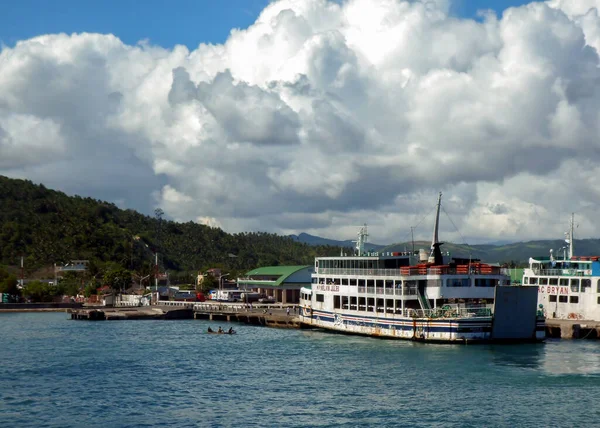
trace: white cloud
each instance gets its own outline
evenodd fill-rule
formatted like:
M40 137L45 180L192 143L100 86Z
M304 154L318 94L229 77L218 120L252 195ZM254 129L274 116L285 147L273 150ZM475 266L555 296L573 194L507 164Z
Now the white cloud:
M441 219L444 240L560 238L570 212L582 213L579 234L590 238L598 235L592 220L599 200L598 185L600 94L598 1L553 1L508 9L499 17L487 12L480 22L449 16L449 1L353 0L281 0L269 4L250 28L233 31L224 45L201 45L192 52L180 45L170 50L142 43L129 47L113 36L96 34L45 35L2 48L0 55L0 173L30 179L72 193L112 200L151 213L153 204L161 206L169 217L181 221L193 220L230 231L265 230L283 233L306 232L339 239L354 238L354 227L368 222L373 242L405 240L411 226L419 225L416 238L430 239L431 220L421 221L435 203L437 191L445 191L444 204L452 222Z

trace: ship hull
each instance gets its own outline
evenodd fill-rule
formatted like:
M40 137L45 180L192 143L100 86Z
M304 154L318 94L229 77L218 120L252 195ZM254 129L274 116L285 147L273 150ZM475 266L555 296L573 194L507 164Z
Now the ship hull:
M322 311L312 311L306 308L300 315L301 322L304 326L342 333L393 339L440 343L457 343L461 344L474 343L513 342L542 342L545 338L545 324L542 319L537 322L535 335L529 338L513 339L494 339L493 334L493 317L453 318L438 319L434 318L416 318L398 317L392 318L365 316L361 314L356 314Z

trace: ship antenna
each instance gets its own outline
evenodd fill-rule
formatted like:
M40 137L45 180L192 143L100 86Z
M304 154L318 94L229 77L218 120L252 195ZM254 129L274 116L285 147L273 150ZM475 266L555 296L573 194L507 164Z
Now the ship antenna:
M568 244L569 248L569 259L572 259L574 255L574 213L572 213L570 223L570 227L569 231L564 234L566 235L565 242Z
M433 235L431 247L431 253L429 258L429 262L438 265L443 265L443 257L441 252L440 247L443 244L439 242L438 234L439 228L439 220L441 204L442 192L440 192L438 199L436 213Z
M367 241L368 234L367 229L367 225L366 222L360 229L359 228L358 237L356 241L352 241L356 243L355 250L357 254L356 255L361 257L364 253L364 245Z

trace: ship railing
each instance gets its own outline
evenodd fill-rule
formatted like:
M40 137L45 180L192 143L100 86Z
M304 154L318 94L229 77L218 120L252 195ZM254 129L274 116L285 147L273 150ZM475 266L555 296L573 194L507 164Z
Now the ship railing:
M316 269L316 274L337 275L342 275L365 276L396 276L400 275L400 269L380 269L372 268L374 269L352 268L322 268L320 267Z
M254 303L250 304L240 303L232 303L228 302L210 303L204 302L202 303L197 303L193 304L193 310L200 312L223 313L243 313L259 311L266 309L278 309L282 310L286 307L298 306L294 304L285 304L281 303L269 304Z
M399 308L368 305L343 304L342 309L362 312L375 313L385 313L400 316L414 318L481 318L483 317L488 318L492 316L492 309L488 307L474 308L450 308L414 309L406 308L403 310Z
M438 266L429 268L412 266L393 269L383 269L343 268L322 268L320 267L316 269L316 274L325 275L346 275L367 277L372 276L393 277L415 275L466 275L473 274L496 275L510 275L509 269L495 266L481 266L473 264L474 265L463 265L451 268L446 266Z
M403 295L408 296L416 296L418 293L418 289L415 287L406 287L402 288L400 287L394 288L370 287L358 286L357 290L359 294L366 293L378 295L392 295L399 296Z
M465 318L488 317L492 317L492 311L490 307L470 308L450 308L440 307L442 308L424 309L407 309L407 316L414 318Z
M557 276L591 276L591 270L571 269L532 269L534 275Z
M158 306L181 307L184 308L192 308L195 304L195 302L183 301L159 301L155 304Z

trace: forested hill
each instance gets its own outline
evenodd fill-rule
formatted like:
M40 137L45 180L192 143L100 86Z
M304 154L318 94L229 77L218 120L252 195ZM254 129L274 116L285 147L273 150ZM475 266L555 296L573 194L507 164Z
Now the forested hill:
M0 264L10 266L19 265L21 256L25 256L25 266L30 271L43 267L67 262L74 259L86 259L96 264L117 263L125 268L140 272L147 271L152 263L153 251L157 250L160 256L160 262L166 269L178 271L195 271L215 266L238 271L248 270L258 266L313 264L315 255L338 255L341 248L330 246L311 246L296 241L292 238L261 232L229 234L220 229L194 223L178 223L155 217L146 216L131 210L123 210L110 203L78 196L72 197L26 180L9 179L0 175Z

